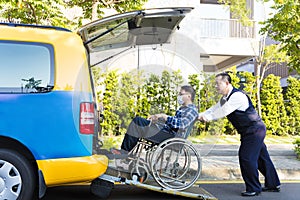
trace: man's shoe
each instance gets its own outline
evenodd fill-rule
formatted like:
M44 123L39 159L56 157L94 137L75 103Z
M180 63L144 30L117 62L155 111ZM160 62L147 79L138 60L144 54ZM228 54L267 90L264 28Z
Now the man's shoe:
M111 148L110 151L111 152L110 159L124 159L128 157L128 152L122 149L118 150L120 149Z
M273 187L263 187L262 190L264 192L280 192L280 186L276 186L275 188Z
M112 148L110 150L111 153L117 155L128 154L128 152L122 149L118 149Z
M246 192L242 192L241 195L244 196L251 197L252 196L256 196L260 194L260 192L252 192L244 191Z

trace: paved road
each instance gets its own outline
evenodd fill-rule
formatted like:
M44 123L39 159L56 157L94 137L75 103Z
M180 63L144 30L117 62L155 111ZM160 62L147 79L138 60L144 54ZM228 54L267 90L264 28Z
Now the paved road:
M131 186L121 185L117 185L113 190L108 200L124 200L141 199L150 200L157 199L188 200L188 198L184 198L151 191ZM48 188L46 196L41 200L96 200L97 198L90 194L89 190L89 186L80 185L78 186L65 186L61 187ZM244 183L212 183L210 184L202 184L202 187L211 193L220 200L239 200L244 198L240 196L240 192L244 189ZM299 200L300 192L300 182L296 183L282 183L282 191L278 193L265 192L258 196L250 198L253 200Z
M214 173L219 175L224 180L220 169L224 164L224 167L234 169L234 167L239 168L237 157L238 145L210 145L200 146L196 146L201 149L204 161L203 166L205 172L205 168L211 168ZM182 200L186 198L155 192L131 186L121 185L117 185L113 190L108 200L120 200L143 199L147 200L154 199L167 199ZM294 173L300 171L299 161L297 161L291 145L269 145L269 152L276 162L279 172L283 170L288 171L294 176L299 177ZM89 186L83 185L69 186L49 188L46 195L42 200L94 200L98 199L89 193ZM212 180L210 184L201 184L201 186L220 200L236 200L245 199L240 196L240 192L244 190L244 185L242 182L238 183L233 183L233 182L218 184ZM299 178L293 183L282 183L282 191L279 193L262 193L261 195L251 198L251 200L300 200L300 180ZM283 174L286 178L288 174ZM220 159L221 162L215 162ZM222 161L227 158L226 162ZM294 180L293 178L288 180ZM205 179L210 180L212 179Z
M207 145L195 144L196 148L201 152L202 158L202 171L201 180L242 180L239 165L238 155L238 151L239 145ZM294 150L294 146L291 144L270 144L272 145L267 145L269 153L274 164L277 170L280 180L300 180L300 161L296 157Z

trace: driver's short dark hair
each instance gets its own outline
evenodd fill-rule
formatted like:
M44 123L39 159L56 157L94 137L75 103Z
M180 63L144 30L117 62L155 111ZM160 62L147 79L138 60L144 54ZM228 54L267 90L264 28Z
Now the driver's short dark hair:
M216 75L216 79L218 77L222 77L222 80L227 80L230 84L231 82L231 78L229 74L225 72L221 73L220 73Z
M186 92L190 93L191 95L191 100L194 101L195 97L195 91L193 87L189 85L183 85L185 86L180 86L182 87L180 88Z

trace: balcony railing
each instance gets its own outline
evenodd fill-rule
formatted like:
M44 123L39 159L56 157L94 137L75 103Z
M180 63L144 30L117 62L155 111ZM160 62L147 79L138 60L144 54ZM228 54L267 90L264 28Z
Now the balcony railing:
M252 26L243 26L238 20L232 19L216 19L202 18L201 17L199 26L200 26L201 37L218 38L227 38L231 37L236 38L254 38L256 37L255 28L255 21L251 21Z

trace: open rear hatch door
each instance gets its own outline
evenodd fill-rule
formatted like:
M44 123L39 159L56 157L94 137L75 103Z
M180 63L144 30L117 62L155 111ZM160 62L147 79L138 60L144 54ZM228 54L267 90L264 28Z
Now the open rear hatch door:
M165 8L142 10L115 15L95 21L80 28L78 32L87 48L90 53L125 47L132 47L138 45L148 45L168 43L170 42L170 37L175 30L179 28L180 21L194 8L186 7L176 8Z

